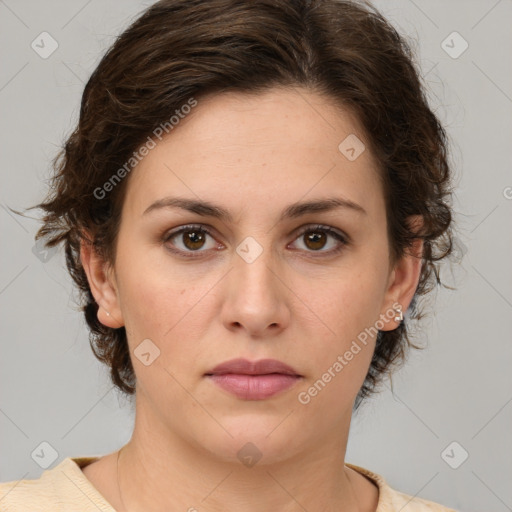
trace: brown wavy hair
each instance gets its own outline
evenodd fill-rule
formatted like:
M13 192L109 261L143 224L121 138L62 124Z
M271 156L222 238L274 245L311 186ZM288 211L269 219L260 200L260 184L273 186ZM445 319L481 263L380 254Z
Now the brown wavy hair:
M135 394L135 378L124 327L115 329L104 326L97 319L98 306L93 297L80 258L80 244L86 229L91 235L95 250L109 263L115 262L116 239L128 176L101 199L95 194L152 134L154 130L191 99L228 91L255 94L277 87L302 87L329 98L333 103L350 109L363 125L371 152L379 163L384 187L391 260L401 257L417 237L424 240L424 251L419 284L405 320L395 330L378 332L373 359L354 406L376 391L382 376L404 362L408 347L421 348L411 343L408 321L424 317L416 300L441 282L438 263L452 253L451 174L447 156L447 136L439 121L429 107L411 47L370 3L334 0L160 0L143 12L114 42L88 80L83 93L78 124L52 163L54 171L46 201L32 207L44 210L43 224L35 239L44 238L48 248L64 243L67 267L80 292L80 306L90 330L90 343L96 357L109 366L112 383L128 395ZM415 214L424 216L422 232L413 232L405 220Z

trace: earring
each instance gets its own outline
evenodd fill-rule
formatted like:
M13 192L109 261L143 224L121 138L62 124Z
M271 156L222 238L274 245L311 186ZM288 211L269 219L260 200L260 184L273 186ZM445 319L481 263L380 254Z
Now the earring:
M395 316L394 320L398 322L401 322L403 319L403 314L402 310L401 305L398 305L395 309L396 312L397 310L397 316Z

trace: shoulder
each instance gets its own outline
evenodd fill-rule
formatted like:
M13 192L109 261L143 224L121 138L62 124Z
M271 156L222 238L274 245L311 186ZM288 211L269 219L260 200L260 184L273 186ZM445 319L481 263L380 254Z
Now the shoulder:
M400 510L403 512L458 512L457 510L444 506L438 503L403 493L390 487L382 476L372 472L362 467L346 463L347 466L365 476L374 482L377 486L379 490L379 498L377 508L375 512L393 512Z
M38 511L46 510L46 506L55 505L55 491L52 472L61 467L64 461L51 471L44 471L40 477L36 479L23 479L4 482L0 483L0 512L15 512L23 510L31 510Z
M43 472L38 479L23 479L0 483L0 512L25 512L29 510L33 512L51 512L75 510L87 511L91 510L98 511L113 512L113 508L103 498L82 473L81 467L97 459L97 457L65 458L56 466Z

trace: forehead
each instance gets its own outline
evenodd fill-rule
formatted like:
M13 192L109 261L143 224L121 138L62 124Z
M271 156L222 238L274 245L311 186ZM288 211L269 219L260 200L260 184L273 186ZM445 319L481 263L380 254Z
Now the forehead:
M331 196L336 193L354 202L378 208L384 204L376 165L358 120L349 110L342 110L329 99L303 89L275 89L256 95L230 92L199 99L196 107L138 163L130 175L125 204L129 214L140 216L150 203L166 195L178 195L228 205L235 215L250 208L251 204L270 212L273 208L303 199ZM347 146L354 146L357 159L349 158L353 153L346 153Z

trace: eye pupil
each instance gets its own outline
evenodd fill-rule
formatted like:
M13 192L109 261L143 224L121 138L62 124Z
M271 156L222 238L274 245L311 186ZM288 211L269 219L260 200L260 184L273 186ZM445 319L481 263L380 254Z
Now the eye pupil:
M184 244L190 249L197 249L201 248L205 240L204 233L199 231L191 230L184 233ZM189 241L191 244L193 245L189 245Z
M309 248L315 249L317 250L322 248L325 244L325 242L326 234L324 233L319 234L319 232L308 232L306 235L307 244ZM312 243L313 245L312 247L307 243Z

